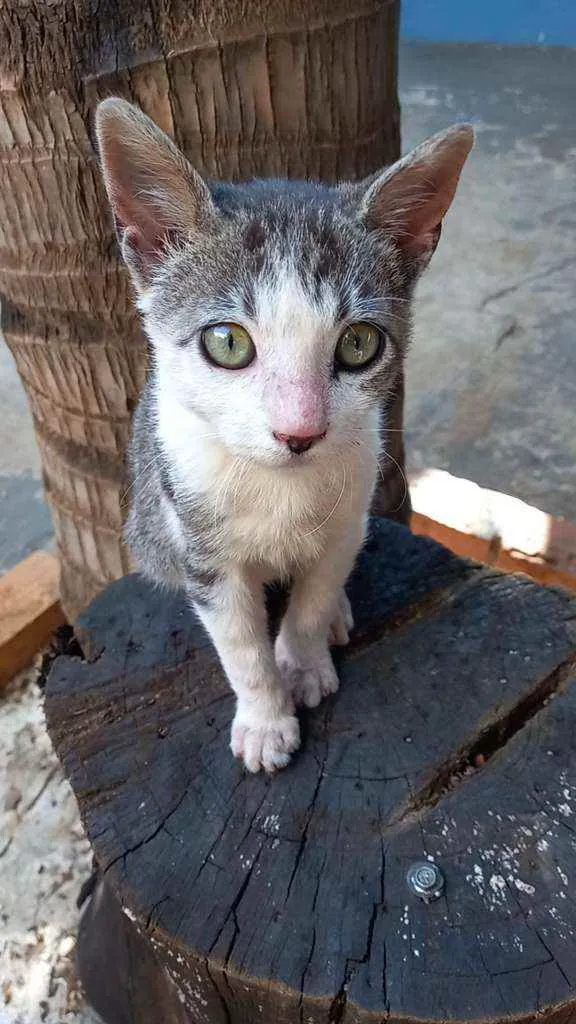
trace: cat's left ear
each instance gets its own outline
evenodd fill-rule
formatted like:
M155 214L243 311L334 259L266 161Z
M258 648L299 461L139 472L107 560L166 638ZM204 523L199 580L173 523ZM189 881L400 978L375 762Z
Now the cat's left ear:
M359 215L369 228L384 230L394 237L401 249L410 257L424 265L433 253L438 242L442 221L453 200L464 163L474 143L474 133L471 125L461 124L452 127L432 137L389 168L355 188L362 191Z
M216 213L208 187L171 140L153 121L138 108L120 98L111 97L100 103L97 109L95 127L105 186L115 219L122 254L139 291L144 291L168 246L176 240L184 240L211 229L216 219Z

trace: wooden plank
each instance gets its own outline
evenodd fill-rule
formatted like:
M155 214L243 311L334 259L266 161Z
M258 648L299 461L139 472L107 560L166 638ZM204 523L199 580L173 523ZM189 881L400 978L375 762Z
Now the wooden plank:
M0 686L6 684L16 673L27 665L38 651L47 643L54 630L66 621L58 597L59 564L54 556L44 551L36 551L0 578Z
M445 471L429 469L411 476L410 486L413 509L412 528L414 533L432 537L460 556L473 558L507 571L523 572L545 584L558 585L576 591L576 525L565 520L553 517L515 497L484 488L471 481L455 477Z

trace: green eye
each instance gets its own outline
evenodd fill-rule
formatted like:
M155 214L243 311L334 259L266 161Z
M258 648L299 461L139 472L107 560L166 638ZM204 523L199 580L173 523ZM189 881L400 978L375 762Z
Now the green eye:
M234 370L243 368L249 365L256 355L255 346L247 331L239 325L231 323L222 323L205 328L202 333L201 338L204 349L211 361L221 367Z
M351 370L364 368L374 360L381 351L384 339L384 335L372 324L365 322L357 322L349 325L344 331L338 341L335 352L335 360L342 368Z

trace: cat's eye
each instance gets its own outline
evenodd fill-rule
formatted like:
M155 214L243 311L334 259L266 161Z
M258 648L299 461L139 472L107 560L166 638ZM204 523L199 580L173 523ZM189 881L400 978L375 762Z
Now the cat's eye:
M220 367L233 370L245 368L253 361L256 351L253 341L247 331L239 325L232 323L221 323L205 328L202 333L201 340L205 351L211 361Z
M339 367L348 370L360 369L369 365L380 354L386 337L377 327L367 322L356 322L347 326L338 340L335 352L335 360Z

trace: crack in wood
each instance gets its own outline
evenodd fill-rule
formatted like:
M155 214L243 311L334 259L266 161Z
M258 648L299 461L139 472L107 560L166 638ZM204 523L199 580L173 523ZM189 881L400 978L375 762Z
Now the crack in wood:
M328 1024L342 1024L347 1003L347 989L350 979L348 974L349 970L349 961L347 960L344 980L340 988L332 1000L329 1007L328 1014Z
M240 928L237 915L237 910L247 888L262 851L262 846L258 851L234 900L231 905L229 912L224 923L231 917L233 924L233 933L227 950L223 958L225 967L229 963L237 938L240 932Z
M313 926L312 938L306 962L302 971L300 982L299 1011L300 1024L303 1024L305 985L306 976L312 961L316 944L317 931L315 926ZM310 916L313 917L316 908L322 875L327 859L327 853L323 859L317 874L316 882L316 886L312 902Z
M342 1024L348 1001L348 991L351 982L361 966L370 963L372 952L373 939L376 920L379 909L383 906L383 902L374 902L372 911L367 930L365 953L361 958L346 958L343 982L331 1002L328 1012L328 1024ZM384 971L383 983L384 993L386 988L385 981L385 973ZM380 876L383 877L383 865Z
M150 834L146 836L133 845L114 857L103 869L103 873L107 874L121 859L124 863L128 855L135 853L150 842L164 829L167 822L174 815L181 805L189 792L191 779L187 778L181 794L176 803L164 816L161 821Z
M206 973L211 982L219 1004L222 1010L224 1018L224 1024L232 1024L232 1016L226 999L217 981L208 957L204 957L203 962ZM225 968L221 973L225 985L227 982Z
M47 679L54 662L61 656L84 660L84 654L76 636L72 625L65 623L57 628L52 636L48 649L43 654L36 682L41 691L44 691Z
M437 587L390 614L380 623L362 628L361 626L355 627L348 650L354 652L362 650L389 635L412 624L427 615L432 615L440 611L448 601L452 602L464 592L468 587L479 579L489 579L493 574L492 570L479 567L476 563L470 562L466 572L462 572L457 584L451 583Z
M234 929L231 941L223 958L224 966L228 964L239 930L239 925L236 911L247 888L251 877L264 847L264 842L258 850L242 883L213 941L209 950L210 954L217 944L230 917L232 917ZM246 839L252 830L256 819L267 797L267 792L265 792L258 806L252 815L239 845ZM223 836L227 823L220 832L219 839ZM209 854L204 860L202 866L207 862ZM259 835L266 836L264 832Z
M313 957L316 945L316 937L317 933L315 925L313 926L311 943L306 962L302 971L300 982L300 993L298 1006L299 1018L300 1024L304 1024L304 999L305 979ZM318 877L318 884L315 897L316 899L320 881L321 872Z
M576 656L572 656L554 669L551 673L542 679L512 707L470 739L460 750L437 769L432 779L411 795L407 802L397 810L388 823L390 828L410 824L421 811L436 806L444 795L453 790L479 771L518 733L538 714L545 708L549 700L560 693L576 666Z
M305 814L305 819L294 864L288 884L284 903L284 907L287 904L295 877L303 855L307 840L309 827L312 819L320 787L325 775L325 766L328 754L328 744L326 743L323 754L321 763L319 764L318 775L314 791L309 805ZM325 714L324 724L325 734L327 734L332 715L332 709Z
M543 962L542 966L548 962L554 962L567 987L571 991L571 985L568 977L548 944L542 935L540 931L533 922L530 914L526 912L512 886L506 881L505 883L507 892L509 893L512 900L518 908L519 912L528 928L532 930L538 939L543 948L549 954L549 959Z
M159 907L171 898L167 895L166 895L154 903L148 914L144 925L145 931L149 931L153 925L152 919L154 915Z

